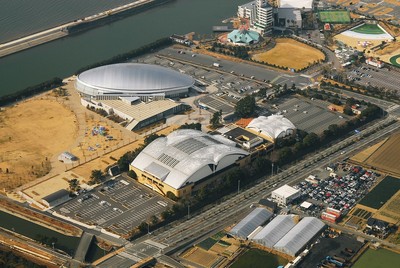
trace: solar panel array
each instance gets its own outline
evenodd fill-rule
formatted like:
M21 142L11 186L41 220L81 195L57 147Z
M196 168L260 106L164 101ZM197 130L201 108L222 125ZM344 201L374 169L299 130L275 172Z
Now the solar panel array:
M176 144L174 147L185 153L189 155L203 148L207 147L207 144L204 143L196 139L192 138L188 138Z
M175 167L180 161L166 154L162 153L158 158L159 161L171 167Z

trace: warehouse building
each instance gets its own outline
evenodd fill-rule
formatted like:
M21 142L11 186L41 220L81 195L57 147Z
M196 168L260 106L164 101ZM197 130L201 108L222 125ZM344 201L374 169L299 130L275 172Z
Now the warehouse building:
M301 195L301 191L292 187L288 185L283 185L283 186L273 191L271 195L271 198L280 205L284 205L285 206L292 202L293 200L297 198Z
M260 226L262 225L273 216L272 212L264 208L255 208L255 209L230 230L230 234L236 237L243 239L247 239L250 234Z
M42 198L42 203L48 208L54 207L63 203L69 200L70 199L69 194L70 194L69 191L65 190L64 188Z
M130 165L130 169L136 173L139 182L163 195L167 196L172 194L178 197L188 196L206 186L215 182L216 175L220 174L235 165L244 165L248 163L248 152L236 147L236 144L220 135L210 135L197 130L185 129L180 129L171 133L166 137L161 137L155 140L145 147Z
M278 215L268 224L259 232L256 234L252 240L257 243L266 247L271 248L294 227L298 221L298 216L294 215Z
M274 245L274 249L283 253L287 254L291 256L296 256L298 252L305 248L310 241L312 239L321 232L321 230L326 226L323 222L314 217L305 217Z

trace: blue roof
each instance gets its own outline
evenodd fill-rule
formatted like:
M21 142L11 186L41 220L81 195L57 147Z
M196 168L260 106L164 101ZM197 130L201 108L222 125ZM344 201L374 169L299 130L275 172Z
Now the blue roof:
M242 43L249 44L258 41L260 36L257 32L248 30L235 30L228 34L228 39L229 39L234 43Z

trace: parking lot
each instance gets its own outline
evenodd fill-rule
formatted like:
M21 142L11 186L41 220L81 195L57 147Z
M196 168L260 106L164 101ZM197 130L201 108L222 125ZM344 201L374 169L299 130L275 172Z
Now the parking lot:
M104 228L108 228L120 234L128 233L132 229L139 225L141 222L146 221L153 215L158 215L168 207L172 203L167 199L157 195L153 192L129 178L120 176L119 178L109 181L89 192L83 193L66 203L56 209L60 214L91 225L96 225Z
M331 176L316 178L317 182L303 181L294 186L297 189L301 190L301 198L316 205L305 213L307 213L313 216L319 216L322 211L328 206L341 211L342 215L347 213L354 207L356 203L368 193L370 188L375 184L378 176L380 175L357 166L352 166L345 163L335 163L335 171L332 172Z
M318 238L318 243L315 243L312 249L309 253L304 259L298 266L300 268L318 267L328 255L332 257L337 256L346 260L352 259L353 255L361 249L363 243L359 242L353 237L348 235L342 234L335 238L330 238L327 236Z
M398 84L400 80L400 72L394 71L390 71L385 68L380 69L376 67L370 66L364 63L361 67L355 68L350 69L347 73L347 77L349 80L361 85L368 86L368 85L375 86L380 88L382 87L393 90L399 90Z
M264 107L274 114L282 114L287 118L299 129L309 132L309 133L313 132L317 134L320 134L332 124L340 124L345 122L349 117L341 113L328 110L329 103L318 100L311 100L303 98L293 97L286 98L280 99L274 103L275 105L266 104Z

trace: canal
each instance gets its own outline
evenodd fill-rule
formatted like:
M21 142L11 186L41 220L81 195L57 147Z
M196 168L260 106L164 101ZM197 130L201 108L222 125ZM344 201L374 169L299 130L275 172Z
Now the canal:
M51 242L55 242L54 247L63 251L71 255L74 254L75 250L79 243L80 237L67 236L60 233L36 224L26 220L10 214L0 211L0 227L10 230L32 239L44 242L50 246L51 246Z
M15 92L32 85L40 83L53 77L66 77L72 74L79 68L111 57L115 55L120 54L174 33L183 34L190 32L199 33L201 37L206 34L211 34L211 26L220 25L222 20L235 15L239 4L247 2L246 0L176 0L171 2L125 18L121 20L78 34L74 35L49 43L0 59L0 96Z

